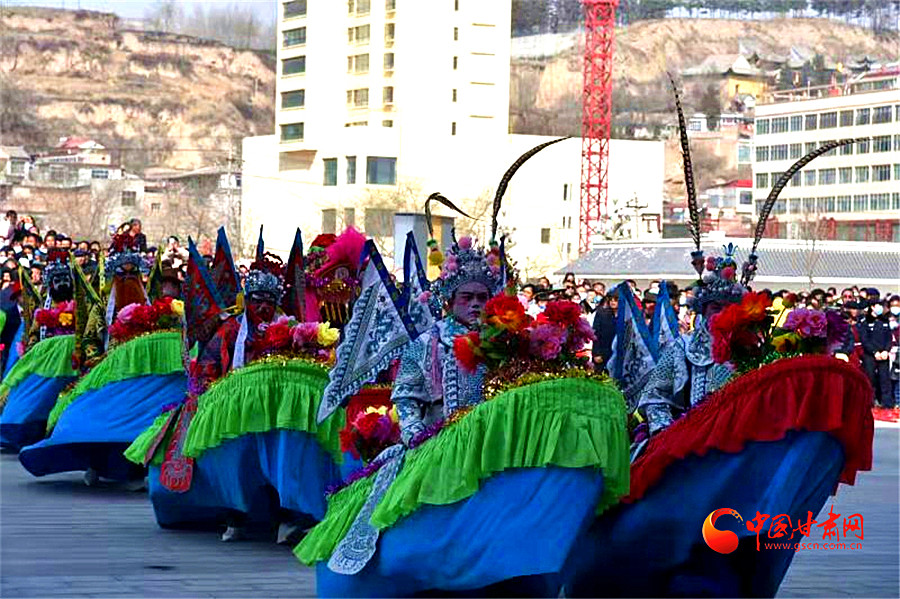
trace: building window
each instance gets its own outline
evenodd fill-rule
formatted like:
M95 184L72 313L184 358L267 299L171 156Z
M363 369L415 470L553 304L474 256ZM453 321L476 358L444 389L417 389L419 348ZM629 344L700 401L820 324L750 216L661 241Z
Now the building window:
M795 160L801 158L802 154L802 143L794 143L790 145L789 154L790 152L790 158Z
M394 71L395 57L394 53L384 53L384 71Z
M384 33L385 43L388 44L394 42L395 38L395 23L386 23L384 29Z
M833 128L837 126L837 112L828 112L820 114L819 129Z
M564 184L563 187L563 201L568 201L569 199L569 188L568 184Z
M540 232L541 244L550 244L550 228L542 228Z
M819 198L819 212L833 213L835 210L835 197L831 196L832 197Z
M392 120L383 120L382 122L382 126L390 128L393 127L394 121Z
M151 213L155 214L160 212L161 210L161 203L151 203L150 208Z
M356 127L364 127L368 126L368 121L355 121L353 122L349 122L344 124L345 128Z
M893 136L893 150L896 152L900 152L900 134L898 134ZM900 121L900 119L897 120Z
M788 131L788 117L777 117L772 119L771 126L771 131L774 135L774 133L782 133Z
M336 234L337 226L337 209L322 209L322 234Z
M894 177L893 175L894 180L899 181L900 181L900 164L895 164L893 165Z
M770 181L772 186L775 186L780 178L783 174L783 172L772 172L774 173L770 173Z
M356 16L362 16L370 13L370 0L348 0L348 14Z
M283 31L283 48L287 48L295 46L306 44L306 27L301 27L299 28Z
M849 144L842 145L840 148L840 155L844 156L845 155L852 155L853 153L854 144L852 143L847 143Z
M137 195L135 191L123 191L121 194L121 205L127 207L132 207L136 205L136 197Z
M457 89L453 89L452 92L452 102L457 102L458 95L457 94Z
M305 55L299 57L291 58L282 60L282 75L285 76L305 73L306 59Z
M839 183L844 184L852 183L852 167L842 167L838 169L839 175Z
M751 191L740 191L739 198L739 203L742 205L752 205L753 199Z
M454 0L454 11L458 11L459 9L459 0Z
M870 123L870 108L864 108L862 109L858 109L856 113L856 125L866 125Z
M457 70L458 68L458 57L456 56L453 57L452 66L453 70Z
M348 43L350 44L359 45L368 43L370 38L370 24L348 28Z
M822 155L824 157L837 156L837 147L835 146ZM831 144L836 140L828 140L820 143L820 147L824 145Z
M872 166L872 182L882 182L891 180L891 165L887 164L883 165L876 165Z
M304 132L304 123L285 124L281 126L281 142L299 141L303 140Z
M870 200L870 209L873 211L886 211L890 209L890 203L891 197L889 193L883 193L879 194L872 194Z
M796 198L788 200L788 206L790 214L800 214L801 202L801 198Z
M756 173L756 188L760 189L764 189L768 187L768 173Z
M284 13L284 18L290 18L294 17L305 16L307 12L307 0L297 0L293 1L283 3Z
M868 139L864 139L857 142L857 147L856 154L864 154L869 153L869 147L870 143Z
M793 132L797 131L801 131L803 127L803 117L800 115L790 116L790 130Z
M305 90L294 90L296 91L284 92L281 94L282 98L282 109L301 108L305 106Z
M840 127L850 126L854 125L853 124L853 110L840 111Z
M356 156L347 156L346 159L347 165L346 176L347 184L356 184Z
M454 27L453 30L453 39L454 41L458 41L459 37L459 29L458 27Z
M770 123L769 119L757 119L756 122L755 132L757 135L768 134L769 132L769 127Z
M343 224L344 228L355 227L355 208L345 208L343 212Z
M457 134L457 124L456 122L452 122L451 125L451 135L454 136Z
M91 179L102 179L104 180L109 178L109 171L106 169L91 169Z
M818 181L819 185L828 185L835 184L836 180L836 169L831 168L829 169L822 169L818 171Z
M816 114L806 114L805 117L805 130L817 130L818 115Z
M851 196L838 196L837 199L836 211L846 213L851 211Z
M368 88L361 88L363 89L348 90L346 96L348 105L355 108L363 108L368 106L369 100L368 92L369 93Z
M325 186L337 186L337 158L327 158L323 160L324 171L323 184Z
M396 158L388 157L373 157L367 157L367 184L388 185L396 185Z
M869 166L859 166L855 168L856 176L856 183L865 183L869 181Z
M804 172L804 186L812 186L816 185L816 170L809 170Z
M394 87L390 86L383 87L383 104L390 105L394 103Z
M803 208L805 212L810 213L816 211L816 198L803 198Z
M800 172L796 172L792 177L790 183L791 187L797 187L801 186L802 182L802 176Z
M769 160L769 146L758 146L756 149L756 162L763 162Z
M386 0L385 3L385 8L386 12L390 12L396 10L396 0Z
M872 138L873 152L891 152L891 135L885 135L883 136L876 136Z
M787 144L781 144L777 145L773 145L771 148L771 160L784 160L788 159L788 148Z
M365 213L365 217L364 228L367 235L373 237L386 237L393 234L393 212L389 209L366 208Z
M892 121L892 115L891 106L880 106L873 109L872 118L872 123L877 124L888 123Z
M854 195L853 199L852 212L866 212L868 207L868 194L862 194L860 195Z
M900 192L892 192L892 197L891 210L900 210Z
M805 154L810 154L808 153L812 152L817 149L817 144L814 142L806 142L805 145Z
M348 73L360 74L369 73L369 54L357 54L359 55L347 56L347 69Z

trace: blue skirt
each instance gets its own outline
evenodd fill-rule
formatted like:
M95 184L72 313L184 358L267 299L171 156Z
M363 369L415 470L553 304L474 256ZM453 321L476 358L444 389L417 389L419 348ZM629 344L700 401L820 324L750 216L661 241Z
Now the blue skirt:
M603 478L598 470L547 467L503 471L485 481L479 491L467 499L450 505L422 507L381 534L377 553L359 574L350 576L333 573L324 561L317 565L317 592L320 597L381 597L446 594L450 596L558 596L561 583L559 573L576 539L594 518L594 511L603 489Z
M566 597L619 597L735 596L774 597L792 559L794 550L765 549L761 543L785 541L767 538L768 521L760 535L761 551L756 550L756 535L745 526L759 512L772 516L788 514L793 526L810 511L816 516L837 484L844 460L841 444L825 432L792 432L777 442L752 442L736 455L713 451L703 456L692 456L672 465L646 495L634 504L619 506L598 520L575 544L564 571ZM730 516L717 524L718 529L735 531L740 541L733 554L715 553L703 540L701 529L705 519L718 508L734 508L743 518L743 523ZM795 532L792 542L805 542ZM821 543L821 529L813 529L813 535L818 534Z
M19 327L16 332L11 345L7 354L7 360L2 376L4 379L9 373L20 357L17 351L17 345L21 342L24 332L24 321Z
M186 391L186 377L182 372L166 375L149 375L119 381L85 393L79 397L63 412L50 437L20 450L19 458L24 467L35 476L94 468L101 477L119 480L127 480L138 476L143 470L125 459L123 452L140 433L150 426L166 404L181 401Z
M45 437L47 420L60 392L77 377L58 377L48 378L35 374L31 374L11 391L0 417L0 446L13 449L17 451L27 445L37 442Z
M159 525L163 527L203 526L223 523L228 512L240 512L251 522L271 522L277 509L318 521L323 517L327 508L325 493L327 486L339 482L341 470L312 434L293 430L278 429L260 433L242 435L204 452L194 463L191 487L186 493L175 493L163 487L159 480L159 467L150 468L150 495Z

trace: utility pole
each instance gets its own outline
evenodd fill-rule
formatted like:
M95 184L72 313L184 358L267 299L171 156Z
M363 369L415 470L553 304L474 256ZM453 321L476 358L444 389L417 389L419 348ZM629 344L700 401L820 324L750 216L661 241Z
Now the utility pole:
M636 241L639 237L640 229L639 215L641 210L649 206L645 204L641 204L636 194L626 204L625 208L630 208L634 210L634 230L633 237Z

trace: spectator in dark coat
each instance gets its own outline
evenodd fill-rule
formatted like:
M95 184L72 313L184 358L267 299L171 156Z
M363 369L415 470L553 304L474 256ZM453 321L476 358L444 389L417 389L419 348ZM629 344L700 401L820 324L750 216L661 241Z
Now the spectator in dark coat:
M607 369L607 365L612 353L612 345L616 332L616 322L618 307L618 295L614 292L609 292L603 302L594 314L593 327L596 338L593 344L592 353L595 371L602 372Z
M868 307L865 318L858 325L863 352L862 359L864 369L875 390L875 397L878 404L884 406L893 406L893 401L889 369L889 358L892 341L891 331L888 323L884 315L884 305L876 303Z

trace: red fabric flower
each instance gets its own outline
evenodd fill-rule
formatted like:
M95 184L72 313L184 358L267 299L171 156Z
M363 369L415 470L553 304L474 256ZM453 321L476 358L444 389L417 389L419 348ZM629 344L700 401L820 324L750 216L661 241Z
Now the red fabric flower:
M390 399L390 389L372 388L374 389L363 389L356 395L351 398L346 407L346 421L352 423L360 414L365 412L369 407L379 408L384 406L390 410L393 404Z
M771 298L765 293L750 292L745 295L742 300L740 305L744 316L747 320L754 322L759 322L765 320L767 314L766 310L771 306Z
M478 333L474 331L463 335L457 336L454 340L454 352L455 356L460 362L464 368L470 372L474 372L482 360L480 349L480 345L481 341Z
M523 329L528 323L528 317L523 306L517 297L501 293L489 300L485 306L485 313L487 324L500 328L516 331Z
M265 331L264 340L266 348L272 350L278 350L290 346L293 340L291 328L287 324L280 323L270 325Z
M576 326L581 316L581 308L575 303L568 301L554 301L547 304L544 314L549 321L567 328Z

